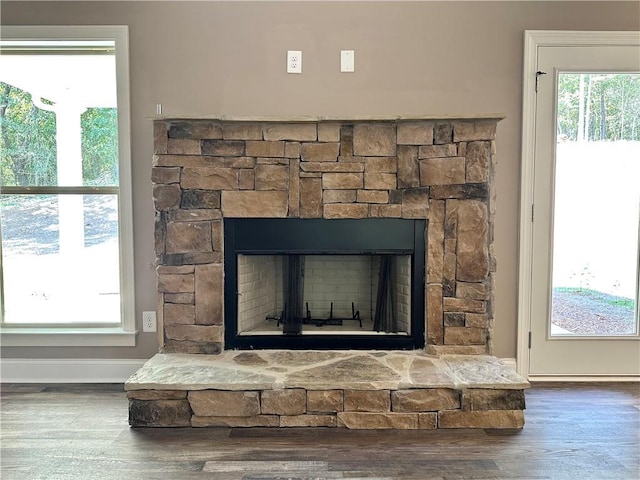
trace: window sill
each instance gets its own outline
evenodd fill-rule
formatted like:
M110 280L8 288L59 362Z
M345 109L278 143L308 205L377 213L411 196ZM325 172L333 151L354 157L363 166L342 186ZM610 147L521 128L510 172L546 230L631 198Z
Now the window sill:
M70 347L128 346L135 346L137 331L126 331L121 327L113 328L0 328L1 343L3 347L53 347L57 346Z

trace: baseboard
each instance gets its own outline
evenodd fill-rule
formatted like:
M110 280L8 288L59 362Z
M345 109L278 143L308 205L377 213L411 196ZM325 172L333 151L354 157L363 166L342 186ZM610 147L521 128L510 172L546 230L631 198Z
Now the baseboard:
M500 361L511 370L515 372L517 371L517 363L516 358L499 358Z
M530 383L630 383L640 383L640 376L634 375L584 375L580 376L574 375L529 375L528 379Z
M147 359L20 359L8 358L0 360L0 382L5 383L123 383L145 363Z
M0 360L0 382L5 383L123 383L145 363L147 359L20 359L9 358ZM501 358L500 360L511 370L516 371L516 358Z

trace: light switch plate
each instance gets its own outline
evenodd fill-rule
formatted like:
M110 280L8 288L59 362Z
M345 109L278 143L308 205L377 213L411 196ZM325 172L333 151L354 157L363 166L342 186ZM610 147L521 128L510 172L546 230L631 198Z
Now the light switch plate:
M354 54L354 50L341 50L341 72L350 73L354 72L355 70Z

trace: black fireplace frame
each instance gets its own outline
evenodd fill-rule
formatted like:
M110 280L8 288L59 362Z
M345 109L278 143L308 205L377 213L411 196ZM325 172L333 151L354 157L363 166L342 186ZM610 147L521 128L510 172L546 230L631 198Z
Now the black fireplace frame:
M224 218L224 289L225 349L373 349L388 350L425 348L425 245L427 222L422 219L393 219L385 218L349 219L250 218ZM306 334L294 336L280 335L238 335L237 312L237 258L238 254L253 255L298 254L342 254L346 255L361 254L408 254L412 256L411 335L325 335Z

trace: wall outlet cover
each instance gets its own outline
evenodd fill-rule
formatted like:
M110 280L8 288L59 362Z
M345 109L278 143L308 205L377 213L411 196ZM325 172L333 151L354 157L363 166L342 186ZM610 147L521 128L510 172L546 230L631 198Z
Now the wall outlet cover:
M302 73L302 51L287 51L287 73L291 73L300 74Z
M143 327L143 332L157 332L157 320L155 311L142 311Z

